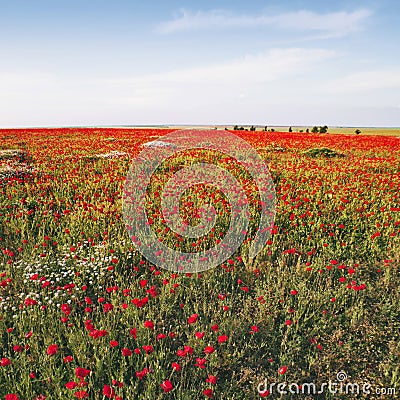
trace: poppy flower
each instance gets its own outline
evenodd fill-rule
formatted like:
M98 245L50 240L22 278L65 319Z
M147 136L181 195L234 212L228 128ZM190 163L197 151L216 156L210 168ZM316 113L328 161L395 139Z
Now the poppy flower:
M121 352L123 353L121 354L125 357L128 357L132 355L132 351L128 348L123 348Z
M164 391L164 393L167 393L173 390L174 388L172 382L170 380L166 380L160 385Z
M188 319L188 324L192 324L196 322L198 318L198 314L192 314Z
M5 400L20 400L20 399L17 394L6 394L5 396Z
M103 388L103 395L107 397L108 398L114 398L115 396L115 390L110 386L105 384Z
M57 344L53 344L49 346L48 346L47 350L47 354L51 356L56 354L58 351L58 346Z
M213 375L209 375L207 379L206 378L206 382L214 384L216 384L217 380L217 377Z
M75 391L74 395L76 398L81 399L87 398L89 396L87 392L84 390L76 392Z
M227 341L228 340L228 336L226 335L220 335L218 338L218 342L221 343L223 343Z
M200 368L203 369L205 368L205 363L206 365L207 360L202 358L196 358L196 363L194 364L195 366Z
M151 354L154 350L154 348L150 345L145 345L143 346L142 347L144 351L145 349L146 354Z
M78 366L75 370L75 374L78 379L82 380L87 376L89 375L91 371L87 369L79 367Z
M211 326L211 329L215 332L216 332L220 329L219 328L218 324L214 324L216 325Z
M74 382L75 381L71 381L67 383L66 382L65 387L70 390L71 390L78 386L78 383Z
M172 368L178 371L182 368L181 367L180 364L176 363L177 362L172 362L171 367L172 365Z
M154 328L154 323L150 320L148 320L144 322L144 326L149 329L153 330Z
M0 365L3 366L7 366L11 364L11 363L10 359L6 358L2 358L0 362Z
M132 328L129 332L131 336L135 339L137 338L137 330L136 328Z
M283 367L279 368L278 373L282 375L286 373L287 369L287 366L281 366Z

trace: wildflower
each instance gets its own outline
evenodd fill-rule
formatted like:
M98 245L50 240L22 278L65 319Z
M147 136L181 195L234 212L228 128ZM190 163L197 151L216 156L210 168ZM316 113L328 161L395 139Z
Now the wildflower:
M172 382L170 380L166 380L159 386L161 386L165 393L167 393L174 389Z

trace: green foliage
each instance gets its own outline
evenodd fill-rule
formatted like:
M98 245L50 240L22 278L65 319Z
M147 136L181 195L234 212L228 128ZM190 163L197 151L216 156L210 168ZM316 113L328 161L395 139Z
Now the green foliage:
M326 126L322 126L319 128L319 132L322 133L327 133L328 131L328 126L324 125Z
M304 153L306 156L315 158L319 157L332 158L337 157L341 158L346 157L343 153L338 152L338 151L327 148L314 148L306 151Z

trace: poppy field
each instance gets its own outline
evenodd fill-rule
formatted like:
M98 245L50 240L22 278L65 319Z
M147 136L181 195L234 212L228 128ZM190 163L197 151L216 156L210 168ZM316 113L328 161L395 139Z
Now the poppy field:
M374 388L400 388L400 241L400 140L398 136L333 135L292 132L234 132L251 145L267 164L277 193L274 227L261 253L249 263L247 252L260 216L260 198L250 176L228 156L197 151L180 154L158 169L148 191L146 209L152 230L169 246L195 252L219 243L226 232L232 210L224 194L208 185L196 185L181 197L180 214L187 224L195 226L199 219L198 209L211 202L218 217L208 236L188 241L166 228L160 208L160 193L170 176L198 156L233 172L244 187L249 199L250 223L243 245L230 257L215 268L199 273L175 273L150 263L136 249L125 226L122 208L124 184L132 161L149 141L158 140L173 129L93 128L66 128L58 129L0 129L0 398L9 400L80 399L174 399L178 400L213 399L308 398L303 393L258 392L258 385L267 378L270 383L313 382L317 385L335 379L338 371L345 371L350 382L369 383ZM311 398L330 399L349 398L348 394L324 392ZM364 398L397 398L373 392Z

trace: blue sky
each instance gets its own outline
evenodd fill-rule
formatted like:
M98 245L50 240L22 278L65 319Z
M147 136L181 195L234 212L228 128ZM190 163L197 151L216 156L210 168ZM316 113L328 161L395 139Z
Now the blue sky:
M263 1L154 1L52 0L0 1L0 127L26 126L116 125L157 124L230 124L362 126L400 126L400 25L398 21L400 2L392 0L303 1L299 0Z

